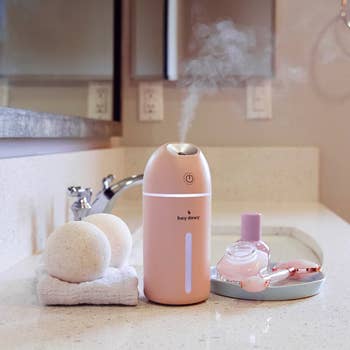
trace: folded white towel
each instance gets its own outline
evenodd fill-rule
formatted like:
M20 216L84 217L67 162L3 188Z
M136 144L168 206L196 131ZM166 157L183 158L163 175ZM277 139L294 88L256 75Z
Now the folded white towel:
M129 265L119 269L110 267L108 268L104 277L89 282L75 283L71 283L60 280L49 275L45 271L40 275L37 287L38 296L41 303L47 305L65 305L88 304L93 304L97 305L108 304L138 305L138 281L136 272L134 268Z

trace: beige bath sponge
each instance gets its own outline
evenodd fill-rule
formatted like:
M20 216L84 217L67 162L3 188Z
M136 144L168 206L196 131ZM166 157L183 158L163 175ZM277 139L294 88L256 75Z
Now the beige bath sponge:
M116 267L120 267L126 264L130 254L132 246L132 237L129 229L125 222L120 218L116 216L111 214L102 213L100 214L94 214L87 217L83 219L85 221L95 225L103 231L107 237L110 243L111 247L111 266Z
M103 276L110 263L111 255L111 249L108 241L104 233L96 226L87 222L77 221L64 224L54 231L48 238L45 252L44 259L48 273L52 276L67 282L84 282L94 280Z

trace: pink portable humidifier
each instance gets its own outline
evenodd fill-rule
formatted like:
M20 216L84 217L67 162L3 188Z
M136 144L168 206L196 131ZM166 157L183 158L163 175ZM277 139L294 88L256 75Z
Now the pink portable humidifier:
M211 181L209 168L206 160L200 149L193 145L184 143L175 143L164 145L157 149L147 163L144 174L143 193L144 275L144 289L146 297L151 301L164 304L182 305L200 302L208 298L210 290L210 237L211 215Z

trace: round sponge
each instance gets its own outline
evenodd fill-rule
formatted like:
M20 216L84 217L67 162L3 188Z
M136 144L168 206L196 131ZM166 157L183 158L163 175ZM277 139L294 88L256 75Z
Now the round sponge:
M132 237L129 229L126 223L120 218L111 214L101 213L90 215L83 219L85 221L95 225L104 232L108 239L110 243L111 249L111 266L116 267L120 267L126 264L130 254L132 246Z
M84 282L94 280L103 276L110 263L111 255L111 251L109 243L104 233L96 226L86 222L78 221L66 223L55 230L48 238L45 252L44 259L48 273L52 276L68 282Z

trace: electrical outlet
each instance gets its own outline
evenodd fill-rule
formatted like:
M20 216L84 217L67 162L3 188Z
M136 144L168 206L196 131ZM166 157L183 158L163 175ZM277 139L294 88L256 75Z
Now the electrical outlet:
M90 82L88 88L88 117L93 119L106 120L112 120L112 84L108 82Z
M7 79L0 79L0 106L4 106L2 107L8 106L9 102L9 92L8 83Z
M139 82L139 121L159 121L163 120L163 87L162 82Z
M271 93L271 81L266 79L260 79L262 80L253 79L247 82L247 119L272 119Z

